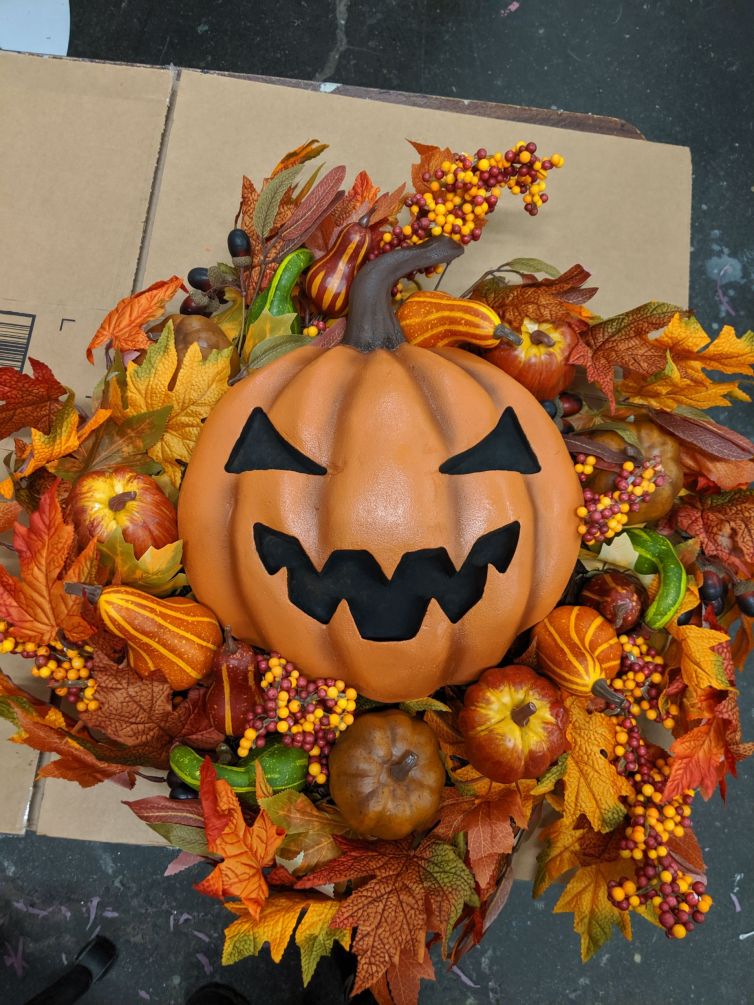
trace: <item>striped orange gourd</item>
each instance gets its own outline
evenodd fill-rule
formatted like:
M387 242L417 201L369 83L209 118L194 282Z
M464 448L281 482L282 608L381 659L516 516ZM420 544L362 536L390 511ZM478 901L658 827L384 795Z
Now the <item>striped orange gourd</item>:
M346 314L351 284L370 247L371 239L369 228L358 222L345 227L327 253L315 262L309 269L306 276L305 289L307 295L323 313L331 317L338 317Z
M607 692L603 685L615 675L620 666L623 650L615 631L605 618L589 606L562 606L557 608L534 628L538 668L563 690L574 695L587 695L594 693L611 700L618 696Z
M455 297L439 291L420 291L410 296L402 305L396 313L408 343L428 348L433 348L469 344L484 348L496 347L507 332L494 310L480 302Z
M178 597L160 599L128 587L115 586L105 588L99 597L98 610L103 622L108 630L126 641L129 665L141 675L146 676L159 668L174 690L184 690L203 678L210 671L214 654L222 640L222 633L217 620L210 609L188 598Z

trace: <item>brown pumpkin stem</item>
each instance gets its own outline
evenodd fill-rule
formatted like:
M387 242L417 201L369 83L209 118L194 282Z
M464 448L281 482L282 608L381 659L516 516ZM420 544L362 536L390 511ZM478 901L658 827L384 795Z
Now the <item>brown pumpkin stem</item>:
M511 719L518 727L523 728L527 726L532 715L537 711L537 707L534 702L530 701L525 704L514 709L511 714Z
M92 584L73 582L65 582L63 591L67 594L83 597L92 604L96 604L100 597L104 588L96 584Z
M523 340L522 337L509 327L501 323L493 330L493 336L514 346L520 346Z
M408 777L411 771L415 768L418 763L419 759L418 755L412 749L405 752L399 761L393 763L390 768L390 774L393 779L399 782L405 781Z
M223 630L224 638L224 647L228 653L233 654L238 650L238 645L233 635L231 625L225 625Z
M531 343L535 345L541 345L551 347L555 345L555 341L551 335L539 329L536 329L531 333L530 338Z
M591 689L594 695L601 698L610 704L621 708L626 702L626 698L610 688L606 680L600 677L594 684Z
M122 510L129 502L134 501L137 497L137 492L132 490L119 493L110 498L108 505L111 511L118 512Z
M465 247L446 236L440 236L406 248L380 255L360 269L352 283L349 299L349 309L346 332L342 343L365 353L381 348L395 349L406 341L405 337L392 306L391 291L394 284L404 276L454 259L463 253Z

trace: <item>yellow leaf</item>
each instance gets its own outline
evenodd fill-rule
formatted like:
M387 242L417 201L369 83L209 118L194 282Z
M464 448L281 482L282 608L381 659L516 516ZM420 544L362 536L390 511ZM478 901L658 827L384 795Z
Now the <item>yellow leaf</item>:
M75 405L75 396L71 392L60 410L56 414L52 422L49 433L45 434L36 429L31 428L31 449L18 473L27 476L44 467L54 470L55 464L59 459L76 450L84 440L110 417L110 411L106 409L98 409L96 413L79 427L80 417Z
M581 829L575 829L562 818L542 830L540 837L545 843L537 858L538 866L533 888L533 896L538 897L556 880L562 875L580 864L578 853L585 831Z
M618 879L625 871L625 864L619 860L611 863L601 863L580 868L572 877L554 908L554 913L572 912L574 916L574 929L581 937L581 957L583 962L589 960L611 937L616 926L629 942L632 937L630 917L628 911L621 911L612 905L608 898L607 884L610 879Z
M261 312L258 318L249 325L244 345L243 362L247 362L254 347L269 339L290 335L292 322L299 316L295 313L291 313L279 315L273 315L266 309Z
M183 541L179 540L159 548L149 547L137 560L132 543L125 541L121 527L116 527L99 546L101 554L112 569L112 578L116 582L135 587L155 596L166 596L188 582L186 577L181 571Z
M220 312L212 315L212 319L222 330L228 339L233 342L239 337L244 317L244 310L243 297L239 290L232 287L225 287L223 294L228 303Z
M142 365L129 364L127 371L127 415L160 409L169 403L172 407L163 435L148 451L149 455L160 464L174 486L179 486L183 471L178 462L188 462L204 421L228 388L231 348L213 352L204 360L198 345L193 344L189 347L176 377L174 388L168 388L176 372L177 360L172 323L167 323L158 342L151 347ZM114 384L111 390L113 410L122 414L124 404Z
M613 764L608 760L614 749L616 728L615 719L598 712L588 713L586 699L565 695L565 702L569 715L567 736L571 744L564 777L564 818L573 826L580 814L584 813L594 829L603 832L612 831L620 822L627 811L620 798L632 794L633 790L627 779L619 775Z
M674 641L666 658L666 664L680 666L682 676L685 683L698 692L706 688L729 690L735 688L726 675L722 656L714 650L716 646L724 644L729 641L728 633L692 625L678 625L678 617L697 606L699 602L699 594L696 584L691 583L677 614L666 627Z
M346 950L350 947L351 930L329 927L340 906L338 901L327 899L311 902L296 932L295 940L301 954L302 975L304 986L308 985L319 961L322 956L329 956L336 941L340 942Z

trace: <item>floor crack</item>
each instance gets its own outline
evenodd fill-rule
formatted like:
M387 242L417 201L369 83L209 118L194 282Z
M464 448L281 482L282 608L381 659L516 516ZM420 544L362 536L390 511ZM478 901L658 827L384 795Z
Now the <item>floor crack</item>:
M349 10L350 0L336 0L335 6L336 26L336 34L335 43L327 58L323 67L314 77L314 81L328 81L336 70L341 56L348 46L346 31L346 26Z

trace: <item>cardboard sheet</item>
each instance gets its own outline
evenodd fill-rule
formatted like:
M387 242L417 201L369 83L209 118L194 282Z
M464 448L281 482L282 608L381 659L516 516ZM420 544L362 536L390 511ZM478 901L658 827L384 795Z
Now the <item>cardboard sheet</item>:
M520 138L534 138L544 151L564 154L567 167L551 174L550 203L534 221L506 194L481 240L449 272L445 289L459 292L485 269L517 256L538 257L563 269L578 261L593 272L600 291L593 308L605 316L653 298L685 304L688 292L691 170L687 149L621 137L505 121L196 72L90 63L0 52L0 117L7 138L0 164L0 364L22 367L29 353L50 363L59 378L84 396L99 374L85 362L83 350L106 312L133 289L191 268L229 259L224 241L236 214L243 172L259 181L285 151L313 136L329 143L327 164L346 163L350 178L363 166L383 190L406 179L413 154L404 137L466 149L506 146ZM120 801L156 792L154 786L142 781L132 795L110 783L88 790L52 779L35 801L40 834L137 843L161 843ZM37 758L31 750L0 742L0 777L13 779L0 804L0 831L23 831ZM528 870L534 840L516 873Z

